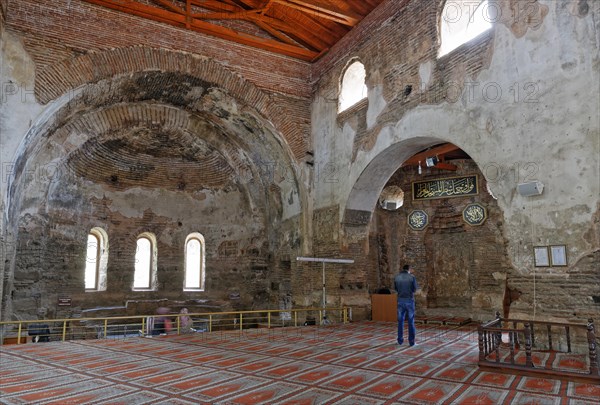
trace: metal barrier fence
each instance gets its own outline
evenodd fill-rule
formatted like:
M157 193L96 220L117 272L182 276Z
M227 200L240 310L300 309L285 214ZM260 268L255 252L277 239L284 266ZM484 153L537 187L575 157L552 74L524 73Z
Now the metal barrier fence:
M164 333L177 334L249 329L317 325L322 326L339 323L348 323L351 316L351 310L348 306L339 308L310 308L302 309L191 313L186 314L176 313L98 318L74 318L19 321L0 321L0 344L20 344L28 342L64 341L68 340L122 338ZM186 316L192 319L192 324L184 326L181 320ZM160 323L162 330L151 329ZM166 318L170 328L163 323Z

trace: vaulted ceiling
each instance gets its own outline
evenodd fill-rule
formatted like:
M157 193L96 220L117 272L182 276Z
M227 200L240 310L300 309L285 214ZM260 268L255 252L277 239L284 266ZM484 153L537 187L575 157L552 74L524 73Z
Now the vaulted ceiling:
M84 0L84 1L145 18L214 36L249 46L309 61L314 61L324 54L377 6L384 0L187 0Z

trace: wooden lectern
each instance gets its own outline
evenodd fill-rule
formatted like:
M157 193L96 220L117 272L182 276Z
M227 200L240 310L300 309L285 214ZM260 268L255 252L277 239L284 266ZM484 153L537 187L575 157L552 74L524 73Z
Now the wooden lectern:
M372 314L372 321L397 322L397 294L371 294Z

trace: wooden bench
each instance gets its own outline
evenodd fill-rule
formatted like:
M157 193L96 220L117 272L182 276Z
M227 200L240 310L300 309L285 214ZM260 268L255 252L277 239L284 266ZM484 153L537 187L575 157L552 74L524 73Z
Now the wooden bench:
M2 339L2 344L5 345L17 344L18 342L18 336L7 336ZM21 344L27 343L28 341L28 337L26 336L21 336L20 341Z

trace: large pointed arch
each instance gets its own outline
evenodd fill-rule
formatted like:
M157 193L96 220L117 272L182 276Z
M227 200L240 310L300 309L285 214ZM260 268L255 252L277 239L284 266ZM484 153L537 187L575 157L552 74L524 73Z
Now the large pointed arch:
M43 219L49 213L55 216L61 195L72 195L61 190L74 184L61 176L85 167L86 153L99 149L87 148L91 143L101 147L108 142L130 142L129 131L138 130L149 143L161 144L160 138L151 138L154 133L190 146L190 155L183 153L177 157L182 161L192 155L194 150L207 151L204 156L214 157L220 164L213 173L225 176L227 181L215 188L222 199L226 189L235 189L235 202L225 201L216 207L242 207L249 226L239 233L250 239L255 231L266 250L273 250L279 242L278 231L284 221L288 219L301 228L306 228L307 191L304 177L295 157L295 151L303 151L304 127L291 125L297 121L293 113L287 113L287 100L282 103L274 102L273 97L283 97L267 93L216 63L182 53L167 51L160 55L171 55L170 63L151 65L149 54L157 56L159 52L147 50L147 64L117 71L104 71L99 60L90 61L89 69L98 69L96 73L76 74L78 63L58 76L59 68L43 82L44 74L39 73L36 89L38 98L48 103L36 122L32 124L17 150L14 168L7 182L5 228L19 239L27 236L20 233L19 225L30 210ZM9 261L6 274L13 274L18 265L16 247L7 253ZM169 191L171 197L190 185L172 177ZM74 198L90 204L104 204L99 188L94 197L86 199L79 194ZM81 211L71 210L74 227L80 222ZM135 59L135 55L106 52L111 55ZM157 213L143 210L137 213L150 218ZM294 130L303 134L291 143ZM110 174L102 179L106 186L111 180ZM34 183L27 177L33 173L37 176ZM300 234L304 245L306 232L302 230ZM296 99L299 106L309 101ZM121 176L114 176L115 185L120 181ZM211 67L203 72L198 65ZM206 181L220 181L216 176ZM72 165L74 159L80 165Z
M18 194L19 179L26 171L31 158L45 148L47 144L56 145L68 154L70 149L79 147L78 141L68 140L64 133L70 129L89 134L91 124L109 131L132 122L144 122L150 126L156 126L156 121L165 120L165 126L192 132L198 125L189 123L204 120L230 133L225 143L230 143L232 166L238 166L243 177L249 174L261 181L270 181L273 177L272 171L277 170L284 178L280 192L294 194L298 205L295 209L300 212L299 206L306 204L306 195L291 148L278 129L270 119L255 109L265 105L257 100L262 99L265 103L268 98L265 94L254 88L261 95L252 99L251 92L240 91L244 98L239 100L224 89L202 78L181 74L174 78L172 73L154 71L133 73L114 77L84 86L71 94L65 94L47 106L46 113L41 116L42 122L33 125L20 146L14 170L8 180L7 206L10 210L14 205L11 200ZM189 98L182 100L180 96L155 100L171 90L172 83L170 79L186 82ZM252 155L256 167L251 170L241 167L239 158L233 150L237 147L244 149ZM240 82L240 86L232 86L230 81L225 81L235 93L251 85ZM54 159L45 166L54 168L61 165ZM222 99L231 107L231 111L224 111ZM198 102L200 92L208 102ZM132 83L145 90L134 90ZM278 162L279 167L273 168L272 162ZM257 149L250 152L250 143ZM127 98L131 98L131 104L124 103ZM149 105L147 98L153 98ZM281 117L287 114L275 114ZM93 105L89 104L96 97ZM256 126L262 130L256 131Z
M392 144L373 158L360 174L354 184L347 199L343 215L343 224L348 227L367 227L370 222L372 214L377 204L378 199L385 185L389 179L401 166L406 160L416 153L428 147L444 142L441 138L428 137L417 137Z

